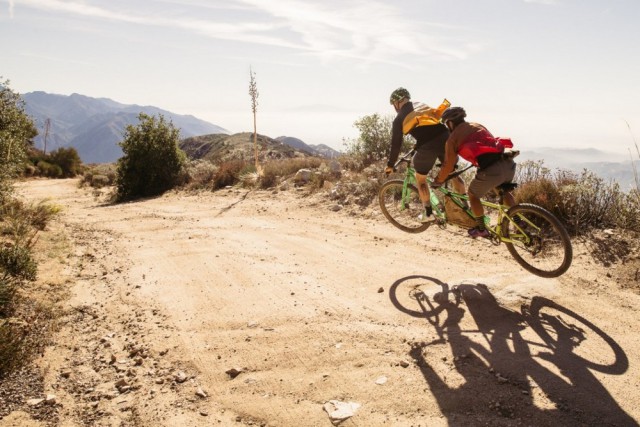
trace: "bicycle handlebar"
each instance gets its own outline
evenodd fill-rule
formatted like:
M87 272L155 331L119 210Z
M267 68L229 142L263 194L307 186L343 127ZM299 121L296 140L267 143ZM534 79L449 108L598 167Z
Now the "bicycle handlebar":
M396 170L399 165L404 162L408 164L410 164L412 158L416 152L416 151L417 150L413 149L408 152L400 157L393 166L394 170Z

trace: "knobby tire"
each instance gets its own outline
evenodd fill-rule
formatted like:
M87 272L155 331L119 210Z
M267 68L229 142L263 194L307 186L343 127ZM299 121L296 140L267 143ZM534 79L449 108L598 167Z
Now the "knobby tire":
M420 198L418 190L415 186L410 184L407 189L409 195L404 207L402 205L402 192L404 184L403 180L389 180L382 186L379 192L379 199L380 207L385 217L396 227L408 233L417 233L425 231L429 227L429 223L421 223L418 217L424 208Z
M502 223L502 235L513 242L506 242L506 246L513 257L524 269L540 277L549 278L557 277L565 273L572 263L572 247L569 235L565 228L555 216L545 209L533 204L523 203L511 207L508 211L508 215L512 218L520 216L536 226L525 225L524 230L529 237L528 241L509 219L505 217Z

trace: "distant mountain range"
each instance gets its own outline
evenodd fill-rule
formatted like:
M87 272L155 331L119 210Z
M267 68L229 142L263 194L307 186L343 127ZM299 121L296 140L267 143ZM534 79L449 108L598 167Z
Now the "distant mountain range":
M49 94L41 91L24 94L25 110L33 118L39 133L34 142L37 148L44 149L45 123L49 120L49 132L46 139L48 152L61 147L74 147L84 163L112 163L122 156L122 150L118 144L123 138L126 126L138 124L138 114L143 113L151 116L162 115L180 130L180 136L184 139L196 136L209 135L219 135L228 136L229 132L224 128L189 115L180 115L152 106L127 105L105 98L93 98L78 94L66 95ZM331 157L340 153L324 145L310 146L296 138L288 137L279 137L286 139L285 144L295 140L295 147L312 155Z
M285 136L281 136L274 139L287 145L299 150L304 151L316 156L320 157L333 158L338 157L341 153L324 144L313 145L309 145L305 143L301 140L297 138Z
M640 161L636 156L632 163L632 159L623 155L590 148L579 149L542 147L534 150L521 150L520 156L516 158L517 163L528 160L535 161L542 161L543 165L552 170L567 170L579 173L586 169L606 180L616 180L624 191L635 188L634 167L640 173Z
M33 92L22 95L25 102L25 110L35 121L39 134L35 141L36 147L44 149L45 122L48 118L50 122L49 133L47 140L47 151L62 147L75 147L84 163L100 163L113 162L123 155L118 143L122 140L126 126L138 123L138 116L141 112L150 115L162 114L167 120L171 120L180 131L182 137L186 137L210 133L229 133L223 128L191 116L177 114L151 106L125 105L106 98L93 98L77 94L73 94L69 96L50 94L43 92Z

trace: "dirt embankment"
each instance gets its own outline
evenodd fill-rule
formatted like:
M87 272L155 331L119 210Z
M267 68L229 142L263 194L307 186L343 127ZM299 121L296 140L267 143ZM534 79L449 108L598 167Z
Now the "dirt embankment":
M111 206L70 180L37 180L21 184L19 192L32 201L48 198L64 207L63 215L50 231L66 238L68 256L41 272L42 285L69 288L71 296L54 343L37 363L45 377L40 395L25 395L23 401L55 395L54 402L32 402L0 420L0 425L201 426L217 425L328 426L344 417L343 426L476 426L637 425L640 415L640 291L638 239L623 240L604 234L588 243L574 241L574 262L569 272L557 279L542 279L528 274L511 259L505 248L469 239L458 228L432 229L419 235L404 234L386 222L375 206L364 211L349 207L334 213L331 201L296 190L273 192L238 190L194 194L174 193L153 199Z

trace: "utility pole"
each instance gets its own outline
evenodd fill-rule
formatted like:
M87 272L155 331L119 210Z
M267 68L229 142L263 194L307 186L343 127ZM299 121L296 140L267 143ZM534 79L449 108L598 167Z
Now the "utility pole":
M43 151L45 156L47 152L47 140L49 135L51 123L50 117L45 120L45 124L44 143L44 147Z

